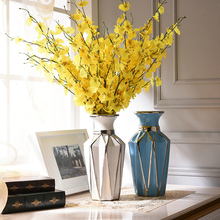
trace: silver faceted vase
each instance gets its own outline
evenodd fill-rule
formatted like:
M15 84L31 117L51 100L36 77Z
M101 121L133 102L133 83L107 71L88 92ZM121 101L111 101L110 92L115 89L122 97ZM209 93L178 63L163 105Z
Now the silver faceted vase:
M84 154L87 173L89 187L90 193L92 200L104 200L108 201L113 200L118 200L120 197L124 159L125 149L125 144L120 138L116 136L113 126L115 120L118 115L92 115L91 117L94 122L94 126L93 137L89 138L84 144Z

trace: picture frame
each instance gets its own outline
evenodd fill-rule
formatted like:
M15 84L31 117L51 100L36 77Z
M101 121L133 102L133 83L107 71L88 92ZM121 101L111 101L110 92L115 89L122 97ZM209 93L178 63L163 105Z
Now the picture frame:
M86 129L75 129L73 130L51 131L39 132L35 132L39 145L44 162L49 177L56 179L55 180L55 188L60 190L64 190L67 195L89 190L88 183L85 166L84 159L83 144L88 138L88 134Z

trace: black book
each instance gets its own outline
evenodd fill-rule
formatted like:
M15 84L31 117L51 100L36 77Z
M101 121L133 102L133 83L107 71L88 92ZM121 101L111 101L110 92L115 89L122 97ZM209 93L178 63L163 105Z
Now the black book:
M50 209L64 207L65 205L65 191L57 190L53 191L45 192L32 193L24 194L11 195L8 195L8 199L5 207L3 211L2 210L2 214L17 213L15 212L33 211L37 210Z
M4 180L6 183L8 189L8 193L9 195L13 194L28 193L45 192L50 191L54 191L55 189L55 179L48 177L41 176L39 177L18 177L4 178Z

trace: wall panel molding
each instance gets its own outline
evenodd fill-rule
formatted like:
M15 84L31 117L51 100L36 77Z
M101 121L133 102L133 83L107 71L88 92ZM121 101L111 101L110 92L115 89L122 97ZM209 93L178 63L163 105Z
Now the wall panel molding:
M170 176L180 176L201 177L205 177L209 178L212 177L216 178L220 178L220 168L192 168L180 167L182 168L176 167L169 167L168 174Z
M171 144L218 144L220 148L220 132L168 132L164 131L164 133L168 136L171 141Z
M203 98L195 99L184 99L176 100L170 99L162 100L161 97L161 91L160 87L154 87L153 90L153 105L155 109L174 108L219 108L220 106L220 100L219 98L215 99L207 99ZM179 79L178 76L178 38L176 33L175 32L173 36L174 38L174 42L172 46L173 52L173 84L178 85L176 86L185 84L187 85L194 84L216 84L220 83L220 78L214 78L216 79L211 78L199 79ZM175 23L177 19L178 15L177 14L177 0L172 0L172 15L173 23ZM157 69L157 74L160 78L161 76L161 69ZM160 27L156 27L156 34L160 34Z
M173 83L176 84L180 84L178 85L185 84L199 84L216 83L220 83L220 78L216 78L214 79L210 78L202 79L179 79L178 74L178 49L177 45L178 39L176 34L174 34L173 52ZM172 0L172 7L173 23L175 23L178 18L177 13L177 0Z
M213 78L208 79L210 78L202 79L178 79L178 75L175 79L174 77L174 84L180 84L178 85L183 84L216 84L220 83L220 78L215 78L211 79Z
M154 103L154 108L156 109L179 108L183 109L186 108L220 108L220 99L185 99L173 100L169 99L165 100L161 100L159 95L157 91L155 94L154 92L154 99L153 97Z
M177 166L170 166L168 172L169 179L170 183L178 184L182 183L199 184L205 184L203 185L209 184L213 186L219 186L220 180L220 168L218 167L188 167L182 166L182 167L175 165ZM215 144L213 145L218 145L220 148L220 132L164 132L170 139L171 140L171 144L179 145L184 144L198 144L202 146L210 145Z

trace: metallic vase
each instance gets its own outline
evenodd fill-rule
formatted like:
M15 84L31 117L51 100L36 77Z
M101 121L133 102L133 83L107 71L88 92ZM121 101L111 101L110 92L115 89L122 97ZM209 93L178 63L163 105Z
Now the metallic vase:
M84 144L84 153L87 172L88 181L90 192L91 198L94 200L119 200L120 196L122 177L123 165L124 161L125 145L123 141L115 135L113 125L115 118L116 120L117 115L92 115L91 118L93 119L95 127L93 133L93 137L87 140Z
M167 177L169 159L170 145L170 141L161 131L158 123L159 119L164 112L159 112L154 111L150 112L135 112L136 116L140 119L140 127L138 132L133 136L129 142L130 155L131 161L134 189L136 194L140 196L160 196L165 194Z

